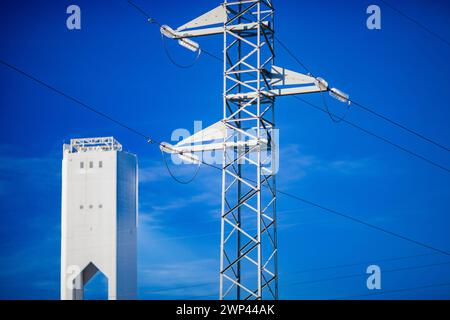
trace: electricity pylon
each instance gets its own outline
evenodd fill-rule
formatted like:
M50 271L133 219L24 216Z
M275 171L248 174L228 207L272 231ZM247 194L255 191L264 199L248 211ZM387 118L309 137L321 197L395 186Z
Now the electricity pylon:
M275 98L281 96L328 91L342 101L348 101L348 96L336 89L329 89L325 80L274 66L275 53L274 8L271 0L224 1L223 4L174 30L166 25L161 27L162 34L178 41L180 45L195 52L202 49L192 38L210 35L223 35L223 120L174 145L164 144L162 150L169 153L176 153L187 162L201 164L197 152L222 150L222 196L221 219L220 270L220 299L278 299L276 184L275 177L278 166L277 142L278 138L275 122Z

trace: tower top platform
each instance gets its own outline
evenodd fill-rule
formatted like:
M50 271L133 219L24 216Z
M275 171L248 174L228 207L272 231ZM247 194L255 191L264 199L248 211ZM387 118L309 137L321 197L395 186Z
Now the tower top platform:
M87 152L92 151L122 151L122 145L113 137L96 137L94 138L87 138L71 139L69 144L64 144L63 149L64 152L75 153Z

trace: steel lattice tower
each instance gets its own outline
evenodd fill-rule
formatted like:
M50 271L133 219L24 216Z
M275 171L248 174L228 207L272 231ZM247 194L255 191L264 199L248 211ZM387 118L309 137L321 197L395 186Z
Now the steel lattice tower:
M165 152L176 154L187 162L202 164L197 152L223 150L220 261L220 299L278 299L276 192L275 175L278 169L278 136L275 124L275 98L281 96L314 93L327 91L340 101L349 102L346 94L334 88L330 88L325 80L286 69L274 65L275 53L274 8L271 0L253 0L231 1L226 0L223 4L174 30L168 26L161 26L162 34L177 41L184 47L200 54L200 46L192 38L210 35L223 35L223 119L173 146L164 142L160 148Z
M250 299L278 298L276 214L276 195L275 176L272 172L272 150L266 148L263 153L261 142L246 148L224 148L222 174L222 204L221 227L220 268L220 298ZM272 90L268 77L264 70L271 69L274 61L274 34L273 25L274 9L270 1L225 1L224 5L228 14L224 29L224 67L223 122L232 129L225 139L225 142L235 139L239 141L253 139L260 140L270 138L274 128L274 112L275 96L263 93ZM249 24L248 29L244 30L235 27L244 24Z

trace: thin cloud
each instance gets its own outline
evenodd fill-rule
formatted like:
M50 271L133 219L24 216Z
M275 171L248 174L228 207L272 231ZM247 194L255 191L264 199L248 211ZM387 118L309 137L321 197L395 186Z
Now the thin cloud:
M299 145L291 144L281 149L280 154L280 169L279 173L280 179L285 184L296 182L305 178L307 175L315 173L322 173L344 175L356 175L367 174L373 171L375 164L373 160L369 158L353 159L348 158L346 159L327 159L321 158L315 155L308 154L303 151ZM371 171L367 169L371 167Z

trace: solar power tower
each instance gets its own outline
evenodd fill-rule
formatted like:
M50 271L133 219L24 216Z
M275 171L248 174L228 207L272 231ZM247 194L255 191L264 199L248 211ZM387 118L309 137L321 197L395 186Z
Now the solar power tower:
M176 153L189 162L196 162L198 152L223 150L220 262L220 299L278 299L276 188L275 174L278 168L277 142L278 138L275 122L275 101L278 96L301 94L328 91L341 101L348 101L348 97L336 89L329 89L325 80L275 66L275 48L274 9L272 0L247 0L243 1L226 1L218 7L183 25L175 30L166 25L161 27L161 33L166 37L177 40L185 48L199 53L201 47L192 38L213 35L223 35L223 120L174 145L164 144L162 150L169 153ZM206 143L217 139L219 143Z

